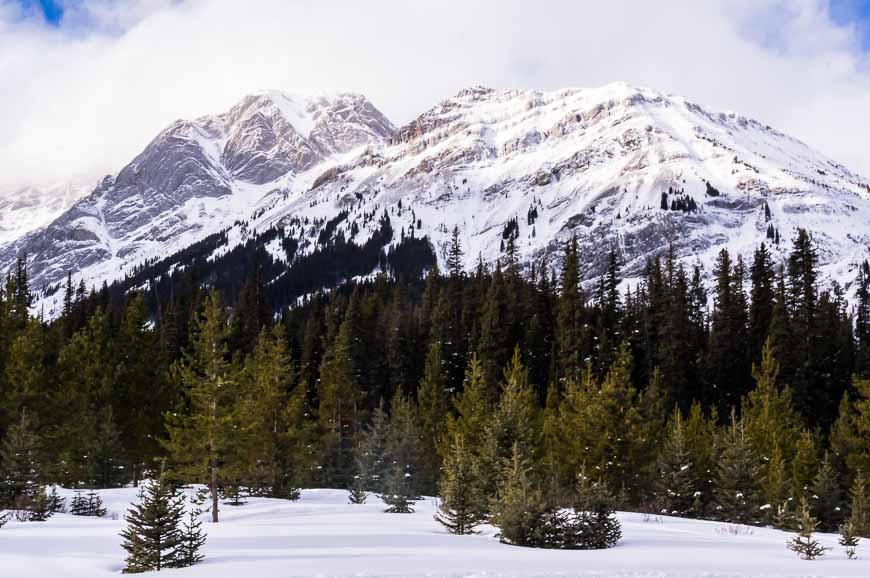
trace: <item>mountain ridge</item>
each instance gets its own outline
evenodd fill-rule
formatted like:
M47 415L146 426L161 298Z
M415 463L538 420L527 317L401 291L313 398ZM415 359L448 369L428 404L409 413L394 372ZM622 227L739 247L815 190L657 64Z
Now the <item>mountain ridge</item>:
M689 100L619 82L592 89L506 90L477 86L464 89L398 129L360 94L307 97L266 90L247 96L225 113L171 124L125 167L49 225L0 248L0 269L9 267L17 256L26 253L37 287L57 284L70 271L98 282L118 279L141 263L186 247L210 234L227 230L227 250L258 232L274 226L291 230L303 255L318 247L323 225L345 210L350 216L336 231L361 244L379 229L372 215L386 212L405 235L427 236L442 263L452 228L460 228L469 268L480 258L493 264L501 255L503 242L512 236L523 263L557 252L562 241L577 234L587 262L583 272L587 281L602 271L605 248L618 248L628 278L637 277L647 257L673 244L679 257L710 272L714 256L723 245L742 255L770 237L788 240L797 228L811 229L815 236L826 275L847 284L870 241L870 182L790 136L737 113L716 113Z

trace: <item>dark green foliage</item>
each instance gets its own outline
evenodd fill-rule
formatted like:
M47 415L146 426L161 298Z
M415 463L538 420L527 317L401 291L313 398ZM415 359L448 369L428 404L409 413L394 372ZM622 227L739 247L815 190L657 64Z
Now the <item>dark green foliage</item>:
M349 501L354 504L363 504L370 493L383 491L386 478L386 448L389 424L388 417L382 405L375 410L370 426L359 436L354 455L355 470L349 490Z
M580 474L573 503L570 507L562 508L550 498L546 498L539 489L528 461L520 457L519 446L515 443L512 455L505 463L499 490L492 509L493 513L491 521L500 528L502 542L519 546L555 549L573 549L582 550L611 548L621 537L620 522L616 519L613 505L615 501L605 484L591 480L584 472Z
M66 510L66 503L65 499L60 496L57 491L57 487L52 487L50 492L48 494L48 506L52 513L64 513Z
M46 490L45 486L39 485L36 489L32 497L28 510L29 514L28 521L35 522L44 522L54 514L52 499Z
M86 494L79 490L77 490L70 503L70 514L80 516L103 517L107 512L103 504L101 496L95 490L91 490Z
M364 488L361 482L362 478L358 474L354 476L354 481L348 492L348 499L350 504L364 504L369 495L369 493Z
M384 456L384 485L380 497L388 507L386 511L390 513L413 513L413 503L419 495L417 478L421 459L419 441L420 435L414 408L410 402L401 396L396 396L392 404Z
M819 522L818 528L822 531L829 532L834 531L838 528L843 518L842 513L842 505L840 486L837 474L832 463L830 454L826 453L822 461L818 472L813 481L811 489L812 496L811 509L814 516Z
M798 554L799 557L806 560L813 560L824 555L827 548L823 547L813 536L817 526L817 522L812 516L806 500L802 503L799 521L799 529L798 534L791 539L787 544L788 548Z
M10 508L19 496L33 496L40 478L41 468L38 460L39 452L39 441L33 430L33 424L30 414L23 409L17 422L9 429L0 446L0 504Z
M467 491L483 512L503 487L504 464L517 441L528 464L529 487L545 493L526 540L552 544L572 542L559 529L578 526L572 514L575 476L584 463L633 509L654 505L670 513L791 526L802 495L824 528L835 529L849 511L841 492L869 468L870 266L859 267L854 315L843 290L822 280L810 235L798 233L783 270L774 272L774 256L761 246L750 263L724 252L716 266L712 301L706 296L704 271L684 267L674 249L650 260L638 281L621 294L620 253L569 238L560 254L520 264L516 233L532 233L512 218L501 262L466 271L458 229L446 250L446 270L439 274L429 240L414 237L419 219L405 207L404 240L386 248L394 235L386 214L357 215L349 205L347 218L331 224L298 217L280 228L252 234L249 242L213 260L208 257L227 241L222 233L160 263L147 263L126 281L89 291L73 270L64 288L62 317L54 324L25 314L31 297L23 259L0 291L0 492L5 503L28 508L40 483L90 488L123 486L154 476L157 463L167 457L174 483L202 482L232 498L248 494L294 499L304 486L349 487L357 502L368 493L400 496L400 509L445 485L452 444L460 432L475 474ZM721 424L734 408L740 411L750 452ZM667 427L666 409L677 406L684 421L683 443ZM301 228L329 229L317 246L301 251ZM381 440L365 455L366 433L383 420ZM263 246L277 240L290 261L276 261ZM670 191L666 208L676 207L686 192ZM202 288L222 288L217 306ZM204 318L213 318L210 340L203 339ZM530 230L543 204L526 215ZM375 268L385 274L348 281Z
M182 556L182 544L184 537L181 527L184 510L184 499L164 481L154 480L144 487L140 495L140 502L132 505L126 516L127 526L121 535L124 540L122 546L127 553L125 573L139 573L181 566Z
M656 496L655 505L656 510L664 515L685 516L695 513L697 486L696 474L687 443L684 423L680 412L677 408L673 413L667 437L658 460L657 466L658 476L655 485Z
M188 567L193 565L204 559L204 555L201 551L206 541L206 536L204 532L200 518L201 513L197 508L191 507L188 512L187 517L181 528L180 540L177 552L177 567Z
M387 507L386 513L410 513L414 512L413 505L416 495L412 490L412 484L410 478L411 474L406 471L400 464L395 464L388 468L386 474L385 487L383 493L379 496Z
M856 556L857 547L860 541L855 523L850 519L845 522L839 529L840 535L838 542L840 546L843 546L848 558L853 560Z
M861 537L870 538L870 496L868 492L867 484L862 471L859 470L852 485L850 492L849 520L853 523L855 533Z
M82 490L77 490L70 501L69 513L72 515L81 516L88 516L88 501Z
M744 424L736 419L732 413L732 422L722 441L723 447L719 460L715 496L715 506L716 516L723 521L745 524L753 524L757 522L760 515L758 494L759 462L745 433Z
M615 506L616 500L605 483L592 480L584 470L578 476L576 499L570 519L563 548L574 549L606 549L614 546L622 536L620 523L615 515Z
M435 515L435 519L447 528L450 533L461 535L474 533L477 526L485 520L485 497L480 494L479 470L476 466L474 456L466 446L463 434L457 433L452 439L445 456L440 484L441 503Z
M529 461L522 453L518 443L514 443L511 455L502 465L501 480L492 506L491 522L500 529L500 540L504 543L520 546L540 547L548 541L545 537L548 532L546 520L554 514L551 507L547 505L541 492L534 482Z

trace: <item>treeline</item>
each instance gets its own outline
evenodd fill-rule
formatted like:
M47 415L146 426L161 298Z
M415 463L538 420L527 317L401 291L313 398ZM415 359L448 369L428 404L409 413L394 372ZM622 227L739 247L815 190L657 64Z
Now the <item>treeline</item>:
M510 236L502 262L465 273L459 235L455 230L444 271L349 282L276 313L264 278L254 271L229 307L219 292L193 285L188 293L162 295L151 308L142 294L128 293L120 304L105 291L89 294L68 284L62 317L51 323L29 316L27 272L21 263L0 294L0 382L2 389L0 479L5 504L36 484L55 482L71 487L111 487L145 480L165 462L168 479L210 486L213 520L218 521L220 498L239 504L249 493L294 499L303 486L346 487L359 497L370 491L395 498L401 511L419 494L443 494L452 525L471 527L480 519L500 520L509 541L539 544L557 535L563 544L589 544L575 532L597 510L605 530L613 507L792 528L804 499L825 529L834 529L855 511L866 536L866 474L870 459L870 266L859 268L856 306L850 307L840 286L821 287L815 247L808 233L799 231L787 261L777 266L763 244L748 264L723 250L715 264L713 290L708 294L699 268L687 269L670 253L649 261L641 284L621 294L618 255L612 252L606 274L587 291L580 282L581 258L575 241L567 242L558 272L544 260L523 273ZM580 522L568 523L560 506L573 506ZM527 534L545 519L550 538Z

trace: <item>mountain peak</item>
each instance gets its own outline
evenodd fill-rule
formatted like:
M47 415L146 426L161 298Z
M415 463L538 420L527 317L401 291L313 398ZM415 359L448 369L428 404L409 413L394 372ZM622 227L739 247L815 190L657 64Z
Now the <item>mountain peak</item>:
M440 256L454 227L459 228L468 259L498 260L502 241L513 234L520 257L527 262L558 250L562 240L575 235L588 259L583 274L588 281L600 273L604 247L618 247L626 278L640 275L646 260L673 245L678 256L710 270L722 246L747 257L765 239L789 239L799 227L813 230L827 274L842 281L850 280L852 263L865 254L870 231L870 183L801 143L740 115L716 112L680 98L620 81L595 88L570 88L543 91L469 86L397 130L364 96L356 94L304 95L272 90L249 94L225 113L173 124L119 173L45 229L0 248L0 268L9 266L20 253L31 255L34 282L49 287L72 270L97 280L110 280L143 262L187 247L212 234L229 231L223 252L248 239L252 231L291 227L303 255L318 248L324 224L345 218L344 239L363 244L374 234L385 211L397 228L427 239Z

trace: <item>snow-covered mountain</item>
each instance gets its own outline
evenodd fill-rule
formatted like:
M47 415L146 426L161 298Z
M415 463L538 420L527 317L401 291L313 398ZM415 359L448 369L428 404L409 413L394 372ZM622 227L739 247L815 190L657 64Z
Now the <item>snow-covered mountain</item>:
M680 257L709 269L721 247L746 255L771 233L783 239L775 254L783 256L798 226L813 232L826 274L845 283L853 280L855 265L866 257L870 240L870 182L796 140L758 122L733 113L718 113L679 97L617 83L594 89L566 89L551 92L470 88L443 102L397 130L366 98L356 95L301 97L270 91L246 97L226 114L173 123L117 175L108 177L90 194L49 225L0 247L0 269L9 266L18 254L27 253L36 287L57 283L70 271L92 283L118 278L138 264L171 254L213 233L226 230L226 245L215 251L222 252L271 226L285 226L299 242L299 256L316 249L322 228L343 211L348 213L334 229L362 243L378 229L378 215L388 212L394 229L429 237L440 260L454 226L460 227L469 268L481 257L492 263L499 257L504 236L515 234L520 255L526 261L557 250L559 243L576 233L586 258L585 277L597 276L610 247L619 249L628 277L638 274L647 257L673 243ZM270 249L280 258L283 251L278 243Z
M46 226L66 211L76 202L88 194L93 188L93 184L72 183L60 183L49 187L23 187L0 191L0 246L12 242L30 232Z

